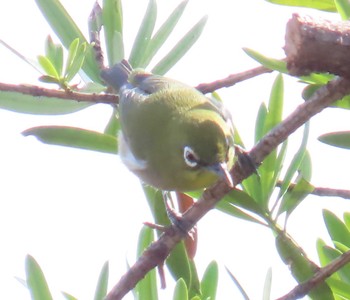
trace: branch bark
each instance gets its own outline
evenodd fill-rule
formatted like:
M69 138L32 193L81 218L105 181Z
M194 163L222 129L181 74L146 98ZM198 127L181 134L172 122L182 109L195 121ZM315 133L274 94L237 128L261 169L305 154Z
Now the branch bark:
M80 102L84 101L86 102L99 103L110 104L114 105L118 103L118 96L113 94L100 94L90 93L72 92L60 90L56 90L43 88L38 86L28 85L16 85L12 84L0 83L0 91L13 92L29 95L36 97L40 100L39 98L42 97L57 98L65 100L71 100Z
M326 280L329 277L336 272L342 267L346 264L350 262L350 250L340 256L324 267L319 269L314 276L307 281L298 285L292 290L287 294L277 299L278 300L290 300L299 299L305 296L315 287Z
M350 76L350 63L349 59L350 47L350 22L346 21L342 21L336 22L323 19L315 19L308 16L301 16L295 13L288 23L286 30L286 39L285 52L287 56L287 67L291 75L301 76L314 72L318 73L327 72L349 78Z

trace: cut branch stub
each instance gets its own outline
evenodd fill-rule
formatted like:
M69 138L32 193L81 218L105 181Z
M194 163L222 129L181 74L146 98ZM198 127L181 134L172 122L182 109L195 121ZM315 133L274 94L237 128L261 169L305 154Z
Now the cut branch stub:
M313 72L317 73L328 72L337 75L350 78L350 22L346 21L331 21L323 19L315 19L308 16L301 16L297 14L293 14L287 25L284 49L287 57L287 67L291 75L300 76L309 74Z

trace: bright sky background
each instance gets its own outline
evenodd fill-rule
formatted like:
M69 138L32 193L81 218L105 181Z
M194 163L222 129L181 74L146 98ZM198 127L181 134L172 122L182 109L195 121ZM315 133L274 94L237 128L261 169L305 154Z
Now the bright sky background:
M14 277L24 278L24 258L28 253L34 256L42 267L56 299L61 299L60 291L65 291L81 299L92 299L100 269L105 261L110 260L110 288L126 270L126 260L132 263L135 256L135 244L143 221L150 221L151 217L137 179L123 167L115 156L41 144L33 138L23 137L20 133L29 127L49 124L70 125L102 131L108 119L110 110L109 106L98 105L78 113L58 117L25 115L0 110L0 136L2 140L0 153L0 299L29 299L29 293ZM262 0L228 1L221 0L213 1L191 0L174 36L173 43L203 15L209 15L209 20L202 36L193 49L167 75L193 85L225 77L229 74L246 70L258 65L243 53L241 47L250 47L272 57L283 58L285 24L294 11L315 16L328 14L310 10L275 6ZM283 295L295 285L286 266L281 263L275 250L273 236L267 229L212 211L199 222L199 242L196 260L200 276L211 260L218 260L221 272L218 299L241 299L236 288L225 273L224 266L228 267L240 281L252 299L261 299L265 275L270 266L273 273L273 298ZM313 185L348 189L349 152L325 146L315 140L318 135L328 131L349 129L348 112L329 109L312 120L309 148L313 161ZM44 52L44 39L52 32L33 1L20 0L2 2L0 13L0 38L31 59ZM268 100L271 86L276 74L262 76L219 92L232 112L234 121L249 149L253 144L254 122L260 102ZM288 231L316 262L315 237L321 237L329 241L322 219L321 208L328 207L340 215L349 208L346 201L329 198L322 199L310 196L291 217L288 224ZM0 47L0 82L37 84L38 73L3 47ZM124 34L128 54L147 4L145 0L123 0L125 18ZM87 18L95 1L61 1L87 35ZM301 103L300 92L303 86L286 77L286 93L285 116ZM164 20L180 0L159 1L159 20ZM290 157L300 142L300 132L293 136ZM162 293L162 299L170 299L169 293L172 289L172 279L168 274L167 281L170 288Z

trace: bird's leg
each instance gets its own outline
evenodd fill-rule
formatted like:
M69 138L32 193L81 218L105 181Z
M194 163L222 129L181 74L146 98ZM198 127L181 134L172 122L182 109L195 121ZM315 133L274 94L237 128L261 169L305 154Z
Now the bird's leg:
M235 152L237 156L237 162L242 170L250 174L254 173L255 174L260 178L260 176L257 169L259 165L256 164L249 155L250 154L241 147L237 145L235 145L234 148L235 148Z
M182 214L175 210L169 203L173 203L170 192L166 191L163 191L162 193L167 215L171 223L181 230L185 235L190 235L189 231L191 230L192 226L182 218Z

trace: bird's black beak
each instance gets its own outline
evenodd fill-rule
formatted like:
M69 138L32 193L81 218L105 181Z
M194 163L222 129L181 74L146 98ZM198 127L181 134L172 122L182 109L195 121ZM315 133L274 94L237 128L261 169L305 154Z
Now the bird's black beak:
M217 174L220 178L224 179L226 183L230 188L234 188L234 183L232 177L230 173L226 162L222 162L224 163L218 163L214 165L210 166L210 170Z

